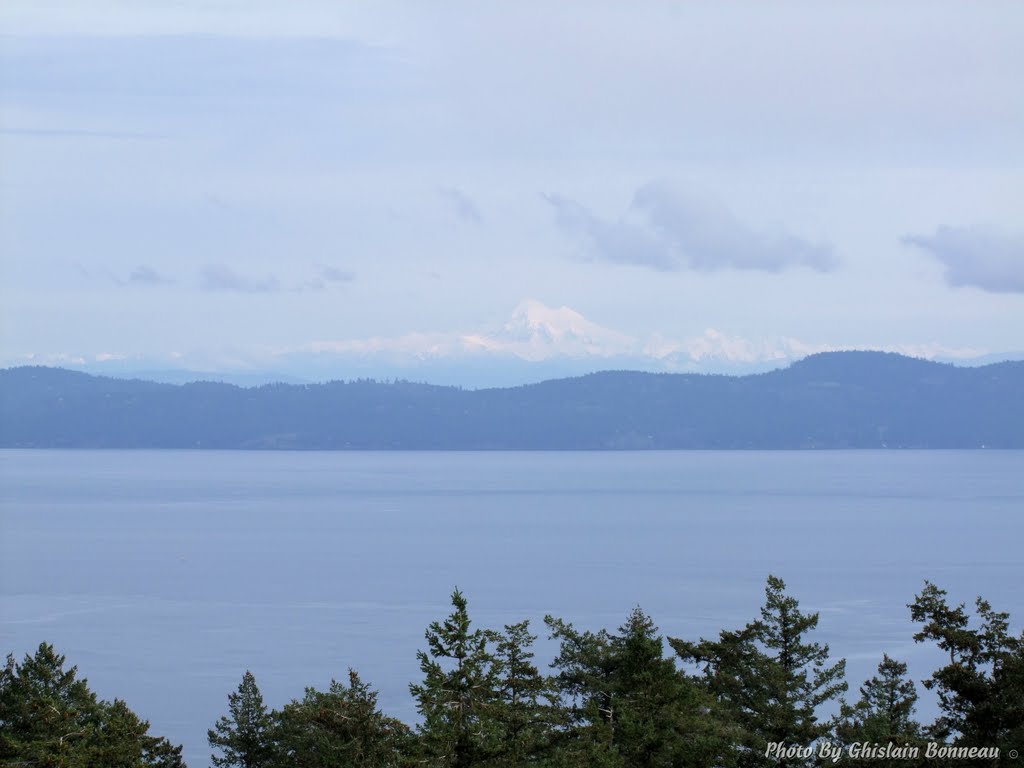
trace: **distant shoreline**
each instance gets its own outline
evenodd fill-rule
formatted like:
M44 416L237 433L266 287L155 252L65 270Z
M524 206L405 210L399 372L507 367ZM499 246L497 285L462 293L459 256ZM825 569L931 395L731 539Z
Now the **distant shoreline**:
M28 367L0 370L0 447L34 449L172 449L207 450L436 451L859 450L1024 449L1024 361L1002 362L972 369L874 351L814 354L784 369L744 377L611 371L503 389L468 390L446 386L365 380L309 385L268 385L252 388L206 382L178 385L98 377L62 369Z

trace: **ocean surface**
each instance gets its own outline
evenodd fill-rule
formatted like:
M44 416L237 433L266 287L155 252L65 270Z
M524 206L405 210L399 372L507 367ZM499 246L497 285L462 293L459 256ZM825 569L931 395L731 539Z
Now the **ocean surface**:
M467 595L475 624L496 627L528 617L539 635L538 659L544 667L553 655L541 619L547 612L589 629L617 628L636 604L651 614L665 635L697 639L757 618L767 574L779 575L804 609L821 612L817 639L848 660L851 700L885 653L907 661L916 680L928 676L941 655L913 642L907 605L928 578L969 604L979 594L1010 614L1016 632L1024 619L1024 451L362 453L149 451L28 451L0 450L0 650L22 656L43 641L54 642L103 698L120 697L151 723L153 732L183 744L191 768L208 765L206 734L247 668L253 671L269 705L278 707L312 685L322 689L352 666L378 690L384 711L412 722L416 711L406 687L419 676L415 655L427 624L448 614L450 591L457 586ZM935 715L934 701L922 690L921 716Z

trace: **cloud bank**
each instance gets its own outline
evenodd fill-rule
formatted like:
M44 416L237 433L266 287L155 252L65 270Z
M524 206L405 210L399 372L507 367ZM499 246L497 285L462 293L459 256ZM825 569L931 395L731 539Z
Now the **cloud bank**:
M1000 293L1024 293L1024 235L1007 233L978 227L972 228L941 227L931 236L909 235L902 239L902 243L920 248L944 265L946 282L952 286L973 286L989 292Z
M663 183L650 183L637 190L625 215L617 221L602 220L576 201L557 195L547 195L546 199L555 210L557 224L566 232L584 238L594 258L613 262L639 265L662 271L688 270L706 272L725 270L751 270L777 273L795 267L805 267L821 272L832 271L838 264L830 245L811 242L785 231L758 231L741 222L725 207L719 204L679 194Z

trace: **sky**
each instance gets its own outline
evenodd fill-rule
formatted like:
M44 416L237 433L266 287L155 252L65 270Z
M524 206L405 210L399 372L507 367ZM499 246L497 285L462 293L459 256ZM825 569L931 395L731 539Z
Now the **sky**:
M235 0L6 0L0 7L0 365L71 365L96 370L267 371L310 379L408 372L414 378L495 382L611 367L681 370L755 369L826 349L873 348L961 362L1024 350L1024 46L1024 5L1019 2L579 2L437 3Z

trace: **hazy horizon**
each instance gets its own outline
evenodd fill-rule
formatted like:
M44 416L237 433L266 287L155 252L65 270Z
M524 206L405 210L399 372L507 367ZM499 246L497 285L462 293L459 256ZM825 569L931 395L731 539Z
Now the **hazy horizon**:
M198 370L186 367L147 367L147 363L156 365L159 361L125 359L97 361L64 361L60 363L38 363L31 361L1 368L7 370L23 365L66 370L98 376L173 384L182 384L206 381L222 382L245 388L271 384L305 385L365 379L379 381L406 381L431 385L479 389L515 387L549 381L617 371L644 373L693 373L741 377L782 370L813 355L853 351L903 353L871 349L865 350L827 350L802 356L755 363L728 363L714 360L705 365L688 369L666 369L650 362L635 358L610 358L597 362L583 358L568 358L534 361L519 359L464 361L437 361L409 364L363 361L358 364L319 370L314 366L281 369L231 368L216 370ZM1024 360L1024 352L962 359L905 355L912 358L970 368Z

